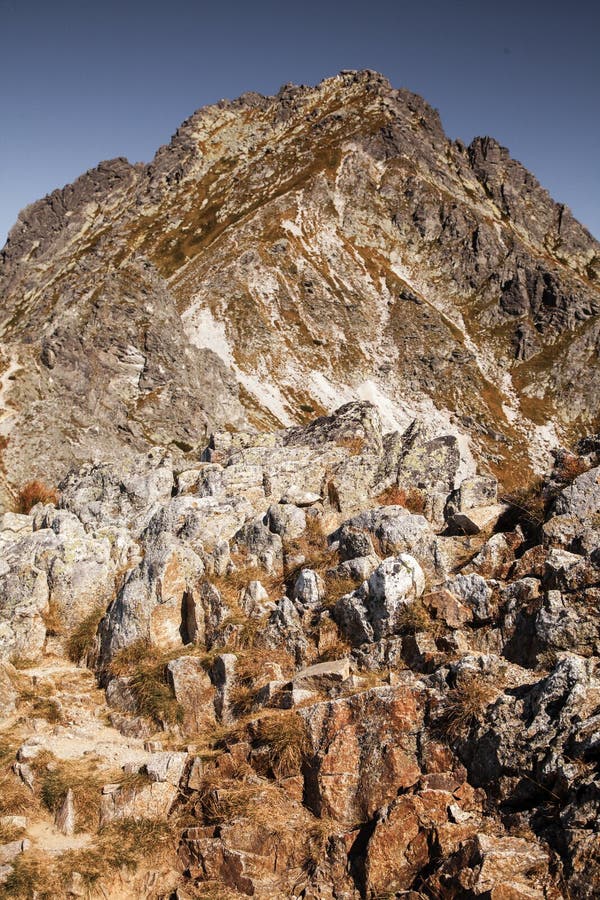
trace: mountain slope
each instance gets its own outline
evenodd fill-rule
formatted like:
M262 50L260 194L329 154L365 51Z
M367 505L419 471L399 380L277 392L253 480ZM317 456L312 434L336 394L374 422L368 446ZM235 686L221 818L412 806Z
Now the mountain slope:
M502 148L490 138L476 139L470 147L446 139L437 114L418 96L392 88L382 76L368 71L343 73L313 88L285 86L275 98L251 94L195 112L148 166L132 166L124 160L108 162L23 211L1 256L3 367L0 428L8 484L15 484L37 473L59 478L71 464L95 456L116 461L160 443L176 454L195 451L214 427L283 426L302 422L356 397L376 402L388 429L404 428L416 417L425 416L431 425L468 432L476 450L504 480L522 481L546 463L548 447L598 427L600 245Z

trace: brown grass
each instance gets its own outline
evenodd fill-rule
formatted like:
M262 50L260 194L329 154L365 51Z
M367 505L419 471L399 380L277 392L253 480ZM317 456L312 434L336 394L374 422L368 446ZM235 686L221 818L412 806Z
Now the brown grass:
M169 825L163 821L126 819L102 828L94 846L65 852L56 858L51 858L33 850L21 854L13 863L13 869L5 883L3 896L24 900L53 900L65 896L73 871L80 873L87 888L91 888L102 879L111 879L120 868L135 872L141 862L149 858L155 860L164 854L174 852L175 842L173 833Z
M536 526L541 526L545 519L547 501L543 491L544 487L544 480L540 477L536 477L520 488L515 489L511 494L504 495L500 499L509 504L520 513L521 517L527 522Z
M237 651L237 659L235 675L235 683L229 695L234 714L239 717L251 712L258 692L264 681L264 673L269 664L279 665L284 679L292 677L295 668L293 659L290 653L283 649L267 649L256 647L250 649Z
M0 777L0 815L15 815L30 814L32 809L36 805L31 792L20 780L18 776L6 770Z
M426 494L423 490L413 487L407 488L397 485L392 485L381 493L375 498L375 502L380 506L395 505L401 506L416 514L423 514L425 509L426 499Z
M333 607L341 597L356 590L361 584L361 579L357 579L347 576L338 575L335 571L327 571L324 578L325 584L325 593L324 606L329 607Z
M100 771L97 759L63 760L54 759L50 753L41 753L33 760L32 764L40 783L40 798L44 807L54 815L64 800L68 790L72 788L76 817L77 831L95 831L98 826L102 787L107 781L106 772Z
M94 645L96 635L99 624L105 613L104 607L100 605L93 609L90 613L75 626L69 635L66 644L67 655L71 661L78 663L82 660L87 658Z
M323 576L328 569L335 567L339 560L336 552L332 550L328 543L327 538L320 521L315 517L308 517L305 532L298 538L287 541L284 545L284 552L287 557L302 556L305 560L301 563L286 567L284 574L285 580L289 582L295 579L303 568L310 568Z
M589 470L589 464L582 458L571 453L562 454L554 470L554 475L559 482L564 485L570 484L574 479L585 472Z
M346 436L338 438L335 442L337 446L339 446L347 450L350 456L358 456L364 451L366 443L364 437L354 435L356 436Z
M42 616L43 621L46 628L47 633L52 636L58 636L62 634L64 630L64 616L59 604L53 597L49 602L47 611Z
M399 614L398 619L398 629L400 633L413 634L420 632L429 632L438 635L444 632L443 623L437 621L433 618L420 599L411 603L404 605Z
M142 638L117 653L109 665L109 673L116 676L125 675L131 677L130 686L135 695L138 713L152 720L160 726L180 724L183 719L183 710L175 698L166 680L165 672L166 664L173 656L173 650L166 653Z
M268 748L270 766L276 778L298 774L301 768L302 763L308 751L308 738L304 722L295 710L269 712L251 724L250 730L256 744Z
M36 479L25 484L19 491L16 498L14 511L23 514L29 514L32 509L37 503L58 505L59 501L59 496L55 488L51 487Z
M465 737L474 721L484 712L486 708L496 700L502 691L502 686L498 684L493 684L480 676L473 675L448 693L448 702L443 718L443 725L448 735L452 738Z

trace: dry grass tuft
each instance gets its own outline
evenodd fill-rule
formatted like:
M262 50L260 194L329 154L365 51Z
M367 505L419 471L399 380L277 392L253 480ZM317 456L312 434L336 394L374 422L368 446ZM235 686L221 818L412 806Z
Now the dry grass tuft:
M251 724L250 730L256 744L268 748L270 768L276 778L298 774L309 748L308 738L304 721L294 710L269 712Z
M350 456L358 456L364 451L366 444L365 438L357 435L352 436L348 435L343 437L338 438L335 442L337 445L347 450Z
M32 809L36 804L31 793L20 780L16 775L9 771L5 771L0 776L0 815L15 815L30 814Z
M64 800L68 790L72 788L76 815L77 828L81 831L95 831L98 826L102 787L106 782L106 773L98 770L98 761L93 759L67 760L57 760L48 753L37 755L32 764L40 781L40 798L45 808L54 815Z
M578 476L589 470L590 466L583 458L571 453L563 453L560 457L554 470L554 477L563 485L568 485Z
M249 714L253 708L256 696L260 688L265 682L265 672L268 666L279 665L284 679L291 678L295 670L294 660L289 652L283 649L264 649L257 646L250 649L236 651L237 657L235 676L235 684L230 693L230 700L234 713L237 717Z
M408 488L397 485L392 485L375 498L375 502L380 506L395 505L401 506L416 514L423 514L425 509L426 499L426 492L414 487Z
M18 856L12 863L12 869L3 887L4 896L21 900L54 900L65 895L64 884L48 857L37 851L29 851Z
M547 499L544 493L544 480L540 477L536 477L525 486L499 498L514 508L525 522L538 527L544 523L547 504Z
M16 498L14 511L21 514L29 514L34 506L38 503L58 505L59 501L59 496L55 488L50 487L39 480L35 479L25 484L19 491Z
M284 574L286 582L294 581L303 568L310 568L325 578L327 570L335 567L339 561L337 552L331 549L321 523L316 517L308 517L305 532L298 538L287 541L284 545L284 552L286 557L303 557L303 562L286 567Z
M324 606L330 608L334 606L341 597L356 590L361 585L361 579L343 575L338 575L335 570L331 570L325 573L324 581L325 583L325 593Z
M135 695L138 713L152 720L160 726L179 724L183 721L183 710L175 698L166 680L165 671L166 664L173 656L173 651L166 653L142 638L117 653L109 665L109 674L116 676L125 675L131 677L130 686Z
M48 604L48 609L42 616L43 621L47 632L50 636L58 636L62 634L64 630L64 616L60 606L55 599L51 599Z
M74 662L77 663L87 658L93 647L98 627L105 613L104 606L97 606L82 620L73 629L68 637L66 648L69 659Z
M398 617L398 629L400 633L409 634L414 634L420 632L429 632L434 634L434 636L438 636L444 632L444 627L442 621L437 621L433 618L420 599L411 603L404 605L400 611Z
M449 701L443 717L443 725L448 735L452 738L465 737L474 721L478 719L486 709L490 705L496 700L502 691L501 685L491 683L480 676L474 675L449 692L448 697Z

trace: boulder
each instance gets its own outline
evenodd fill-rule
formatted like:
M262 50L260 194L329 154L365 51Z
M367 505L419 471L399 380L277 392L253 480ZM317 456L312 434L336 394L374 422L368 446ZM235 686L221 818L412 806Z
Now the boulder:
M105 786L102 791L100 814L100 824L101 828L114 821L130 819L138 820L156 820L165 819L169 813L177 795L177 788L167 781L161 782L156 781L139 787L133 787L116 784L110 784Z
M332 539L339 540L342 558L350 559L350 552L357 556L365 556L373 553L372 541L368 538L375 538L381 553L387 556L405 553L415 556L424 570L430 575L445 574L435 535L426 519L422 516L411 513L403 506L391 505L367 510L344 523L339 530L332 535ZM363 531L365 536L362 540L355 535Z
M506 514L510 508L508 504L501 503L485 506L473 507L465 511L459 511L449 516L447 520L449 526L453 532L460 534L474 535L483 532L490 532L498 523L502 516Z
M183 712L182 728L186 734L202 734L213 729L216 722L216 717L214 704L215 696L215 690L209 677L204 669L200 660L192 656L185 656L171 660L167 665L167 679L172 688L175 697Z
M426 695L422 688L415 683L396 687L379 687L342 699L329 701L300 709L299 713L305 721L311 749L305 781L306 801L313 812L320 817L331 816L346 827L371 820L376 810L392 800L400 789L414 785L421 775L417 759L417 735L422 727Z
M145 768L151 782L166 783L171 785L178 786L183 775L187 760L187 754L182 752L159 752L154 754L146 761Z
M348 658L316 664L300 670L295 674L292 682L294 689L321 691L326 691L333 686L339 685L350 677L350 662Z
M267 512L267 523L270 530L285 540L293 540L298 538L302 535L306 528L306 516L303 510L298 505L286 504L279 504L270 506Z
M425 588L425 577L419 564L410 554L401 554L383 561L357 591L347 594L337 601L333 612L335 620L349 639L355 644L373 641L395 634L402 627L407 607L422 594Z
M55 814L55 827L63 834L69 836L73 835L75 831L76 820L73 791L69 787L64 799Z
M546 849L536 842L522 838L479 833L466 842L432 880L434 890L443 885L458 895L489 898L493 900L559 900L563 895L551 874L551 859Z
M302 606L309 607L318 606L322 601L325 595L325 586L321 577L313 570L306 568L301 571L294 584L292 594L293 599L297 599Z
M460 574L445 582L445 588L453 594L472 612L473 618L476 623L483 623L488 622L492 619L494 612L494 606L492 602L493 590L485 579L477 573L467 575Z

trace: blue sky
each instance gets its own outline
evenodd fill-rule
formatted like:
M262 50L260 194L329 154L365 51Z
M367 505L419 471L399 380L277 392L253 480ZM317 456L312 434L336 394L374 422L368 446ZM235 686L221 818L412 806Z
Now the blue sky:
M274 94L284 82L313 84L343 68L371 68L383 72L395 86L417 91L438 109L448 135L468 142L476 135L491 134L510 149L596 236L600 237L600 122L598 98L600 84L599 5L575 0L557 11L533 2L403 2L306 0L302 3L260 2L231 5L178 0L114 2L0 0L0 73L2 92L0 119L0 246L21 207L70 181L102 159L125 155L132 161L148 161L187 116L202 105L251 90Z

